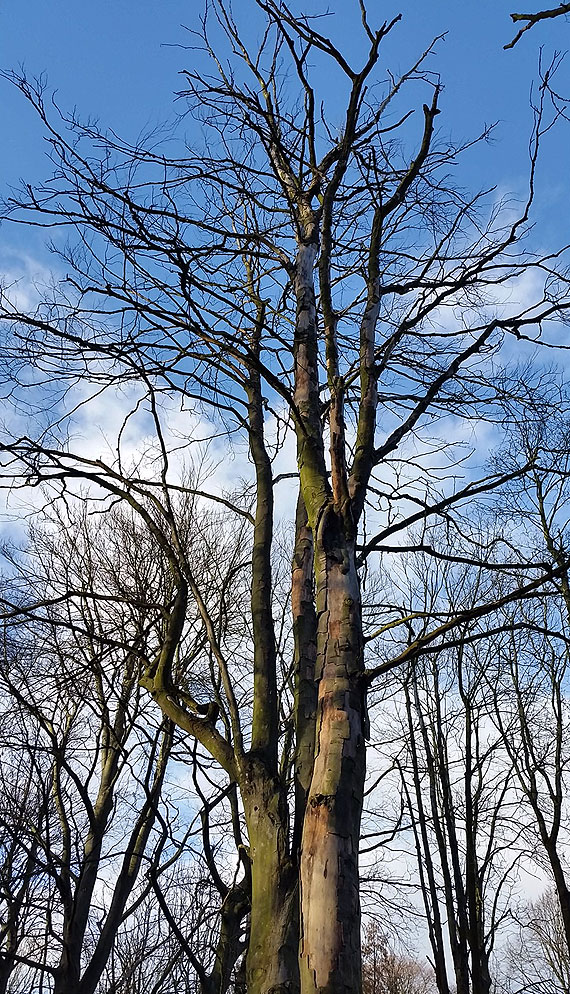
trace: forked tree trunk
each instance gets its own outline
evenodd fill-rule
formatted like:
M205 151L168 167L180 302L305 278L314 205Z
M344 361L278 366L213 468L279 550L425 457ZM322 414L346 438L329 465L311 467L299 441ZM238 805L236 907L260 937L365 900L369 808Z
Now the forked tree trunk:
M316 562L318 633L317 650L317 675L320 679L314 768L305 818L301 857L301 917L300 960L302 994L357 994L361 989L360 921L358 852L365 769L364 698L362 679L363 651L360 593L355 563L354 539L346 537L346 522L330 504L323 514L317 531Z

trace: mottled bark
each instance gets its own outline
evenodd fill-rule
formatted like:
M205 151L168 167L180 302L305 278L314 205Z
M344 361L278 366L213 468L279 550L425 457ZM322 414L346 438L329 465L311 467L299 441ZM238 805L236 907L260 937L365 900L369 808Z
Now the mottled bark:
M317 647L317 621L314 600L314 552L312 532L308 524L306 510L300 494L297 509L295 548L292 567L292 608L295 655L295 734L296 740L294 769L295 791L295 804L292 849L293 858L298 859L307 799L313 771L317 701L317 686L315 680L315 663Z
M139 251L155 261L149 270L176 276L143 299L141 282L117 277L102 263L100 286L78 273L79 300L99 293L135 316L132 334L109 346L56 325L56 361L65 347L119 364L123 356L130 376L138 370L149 394L163 457L162 490L129 479L102 464L73 457L74 467L60 470L98 483L112 498L126 502L146 525L169 566L175 598L164 610L164 644L139 681L170 720L201 743L241 792L251 856L251 928L246 970L248 994L334 992L357 994L361 987L358 851L365 768L366 714L361 603L355 555L357 530L373 469L415 431L434 400L463 363L479 353L496 324L448 363L435 347L433 366L423 357L409 368L420 392L382 446L375 448L379 377L404 329L421 331L432 310L455 296L447 282L437 298L444 239L431 259L425 245L408 275L384 248L383 222L400 207L421 172L430 148L439 89L424 110L424 133L419 152L407 169L390 165L382 116L405 79L418 79L425 54L374 108L370 75L378 60L380 43L399 17L373 31L360 4L368 52L356 71L327 37L275 0L259 0L255 6L266 14L268 31L257 55L250 55L227 3L212 3L216 39L223 35L250 82L212 51L206 13L202 25L204 51L212 56L216 81L194 66L186 78L205 127L210 120L225 149L222 161L205 153L197 167L191 155L184 167L190 203L212 206L195 222L175 206L181 166L156 192L142 203L135 182L116 193L63 142L62 176L75 175L72 219L77 220L77 200L86 230L111 240L126 261L123 273L140 273ZM256 490L251 557L250 611L241 631L251 633L252 680L239 663L232 669L236 642L224 656L224 643L192 571L192 543L183 541L169 490L169 456L153 395L164 390L180 390L181 403L211 404L216 419L247 434ZM273 488L271 460L265 441L264 410L278 398L295 429L301 498L292 579L295 684L294 819L291 840L285 777L279 775L280 720L272 598ZM188 627L188 596L195 600L212 666L218 666L211 706L198 705L172 673ZM310 79L310 64L316 51L344 74L348 97L337 137L331 127L327 144ZM378 347L377 331L382 295L397 295L408 318ZM360 323L359 362L337 330L355 319L362 291L352 292L363 273L366 300ZM289 52L300 93L300 118L282 92L280 60ZM450 251L448 268L465 292L484 270L482 262L465 269L463 245L457 262ZM240 712L241 692L252 687L251 751L244 742ZM78 949L68 946L70 960L59 990L79 990ZM234 953L245 897L237 895L238 906L226 922ZM291 285L296 299L292 355L287 310ZM356 413L356 440L347 447L345 417ZM147 368L148 356L168 354L167 365ZM228 982L227 955L218 972L220 989ZM139 337L148 301L152 302L148 332ZM397 396L387 410L388 425L401 409ZM220 707L224 721L222 733L215 727ZM284 770L293 756L287 740ZM295 239L298 251L294 263L289 252ZM415 225L414 211L401 230ZM328 383L321 383L323 355Z
M299 469L302 495L307 513L309 526L314 531L318 516L332 497L326 468L319 391L318 346L318 334L313 270L317 253L313 223L309 222L307 226L306 242L299 245L297 257L295 288L297 302L294 349L295 406L300 418L296 425L297 443L297 460Z
M247 989L249 994L296 994L299 988L298 977L298 893L297 874L291 862L288 847L288 820L285 791L276 780L268 776L264 766L256 758L247 763L241 787L250 844L251 868L251 917L249 946L246 963Z
M378 373L375 358L376 332L380 306L379 258L382 226L382 216L378 207L375 213L370 242L368 262L366 307L361 321L359 357L360 399L355 450L349 481L349 492L352 502L353 515L358 519L364 508L365 498L374 458L374 445L378 397L377 383Z
M361 988L360 923L358 853L365 767L363 665L363 648L360 591L355 559L355 528L348 500L335 502L326 470L318 381L318 335L313 272L316 255L311 217L305 217L304 240L299 244L296 275L297 315L295 338L295 403L303 421L297 425L298 462L302 495L315 544L314 557L317 622L317 650L315 670L318 692L314 761L304 821L300 862L301 911L299 958L302 994L331 991L358 994ZM332 440L331 455L336 494L346 494L346 466L337 448L343 425L337 420L331 427L339 437ZM334 320L330 314L327 349L329 365L334 370ZM321 266L321 292L327 276Z
M354 554L354 541L346 540L346 524L339 513L330 505L322 516L317 533L316 554L318 637L316 670L319 681L317 728L314 767L305 819L301 858L301 931L300 954L302 992L358 992L361 988L360 924L358 853L365 767L364 704L361 677L363 663L360 594Z

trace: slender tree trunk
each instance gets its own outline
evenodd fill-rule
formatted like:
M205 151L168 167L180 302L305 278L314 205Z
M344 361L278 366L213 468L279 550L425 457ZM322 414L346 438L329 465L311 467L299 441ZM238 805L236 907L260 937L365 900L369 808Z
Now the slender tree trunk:
M294 769L295 795L292 853L294 860L298 861L307 800L312 778L314 760L317 701L317 686L315 680L315 668L317 645L317 623L314 599L314 550L312 532L308 524L307 515L303 500L299 493L296 523L296 538L292 569L292 607L295 654L295 753Z
M548 840L548 845L543 838L543 843L547 851L555 883L555 888L559 902L563 926L564 934L568 949L570 952L570 891L567 886L565 870L557 850L556 841Z
M472 705L468 696L463 693L462 697L465 709L465 820L466 824L465 843L465 886L469 923L468 939L471 955L471 981L473 994L490 994L492 987L489 965L489 959L485 941L483 896L477 849L478 804L474 803L473 768L478 756L473 757L473 742L474 738L472 712Z
M241 936L243 931L243 920L251 907L249 891L246 886L246 881L236 885L229 890L222 907L220 915L220 933L217 944L214 966L210 975L207 990L213 994L226 994L231 984L232 973L244 946ZM203 981L201 985L204 991ZM237 977L235 983L237 988Z
M15 955L17 952L17 936L15 935L8 939L8 943L0 954L0 994L7 994L12 973L16 965Z
M318 638L316 673L320 677L314 766L305 818L301 857L301 939L300 943L301 987L303 994L331 992L357 994L361 989L360 922L358 852L365 768L364 701L362 680L363 652L360 593L356 569L354 540L346 538L346 522L330 504L322 514L317 532L316 558Z
M438 994L450 994L447 972L443 926L439 893L436 877L433 851L428 835L429 814L425 808L423 798L422 779L416 742L416 729L413 719L412 703L408 677L404 683L410 752L412 763L413 785L417 808L417 817L414 817L411 799L402 772L402 785L405 792L411 817L415 841L421 890L427 919L430 942L433 954L433 963ZM411 679L415 681L416 677L412 675Z
M54 973L54 994L69 994L80 990L81 961L91 902L99 868L103 838L108 812L107 802L102 810L101 820L90 834L85 845L84 862L70 912L66 916L63 932L63 946L61 956Z

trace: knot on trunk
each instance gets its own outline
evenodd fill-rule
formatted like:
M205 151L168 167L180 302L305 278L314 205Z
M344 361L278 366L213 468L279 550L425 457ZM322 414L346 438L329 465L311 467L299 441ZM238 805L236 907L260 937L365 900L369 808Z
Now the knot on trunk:
M326 807L330 811L334 807L335 796L331 794L326 795L324 794L316 794L310 797L309 802L312 808L321 807Z

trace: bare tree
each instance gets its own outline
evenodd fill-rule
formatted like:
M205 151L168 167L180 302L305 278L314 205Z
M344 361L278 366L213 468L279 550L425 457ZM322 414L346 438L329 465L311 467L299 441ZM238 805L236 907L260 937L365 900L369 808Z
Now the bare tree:
M487 674L495 697L495 722L500 730L517 778L517 787L523 799L522 817L530 817L530 834L537 861L545 863L555 882L567 944L570 950L570 892L564 852L569 813L566 802L569 754L566 746L570 716L568 701L568 625L570 618L570 593L567 564L569 505L568 417L567 398L562 390L559 395L558 413L524 419L510 431L508 443L497 457L503 468L522 462L531 451L534 462L528 476L510 485L507 506L497 509L498 517L511 521L512 537L530 560L556 563L561 569L546 591L508 613L510 636L498 646L497 669Z
M141 658L150 659L160 645L165 607L172 592L164 562L149 552L148 535L132 515L116 509L101 516L84 502L59 514L55 509L42 529L33 529L29 548L12 550L3 593L12 606L4 631L7 656L0 670L3 706L3 792L0 823L4 828L6 922L3 931L3 979L33 986L35 973L57 990L91 991L139 983L154 963L168 985L175 967L190 988L218 994L228 989L235 963L243 953L245 921L250 910L250 876L234 785L220 790L216 776L192 743L180 739L138 686ZM216 602L222 611L217 631L238 642L243 638L239 605L239 535L234 532L224 548L217 520L193 522L194 557L211 554L214 542L221 561L212 563L211 592L222 577ZM200 622L188 615L186 630L178 648L178 682L196 695L212 683ZM146 908L154 901L164 922L151 937L150 920L157 924L156 912L142 923L138 907ZM169 778L188 780L185 790L168 783ZM137 961L126 966L134 944L138 948ZM190 839L202 840L201 846L187 850ZM234 589L229 600L224 592L231 580Z
M513 994L562 994L567 991L570 981L570 965L560 906L556 892L549 888L537 900L522 907L518 912L519 934L510 944L509 953L501 989Z
M452 988L461 994L489 994L493 987L492 954L508 912L510 889L515 879L514 869L521 854L520 828L516 828L516 805L512 798L513 778L502 737L492 725L493 699L487 687L487 670L493 667L500 634L487 641L478 638L474 621L458 634L457 646L425 660L415 661L402 676L402 748L397 759L408 827L415 847L421 893L426 915L438 991L447 994ZM480 594L478 569L443 562L427 571L424 557L406 568L407 582L417 587L424 585L424 613L426 617L459 602L476 601ZM434 552L441 547L433 534L430 541ZM450 971L456 984L449 983Z
M0 928L0 991L4 994L8 989L14 969L28 959L33 964L32 956L42 955L45 940L44 923L41 919L41 863L40 840L44 837L48 810L44 785L36 767L28 762L29 756L8 746L4 738L0 793L0 902L2 924ZM7 715L3 714L3 722L7 724Z
M453 516L455 506L505 481L502 472L434 496L423 484L428 425L489 415L508 387L489 375L506 333L520 340L547 332L569 307L567 284L551 258L534 258L517 247L530 218L539 139L546 125L538 108L531 146L529 195L516 221L479 195L467 200L446 179L461 150L435 135L442 87L427 64L431 44L403 75L378 84L382 43L400 18L374 28L360 3L362 55L356 67L311 16L296 16L284 2L254 0L261 41L252 43L246 15L240 28L224 0L212 0L193 39L184 99L196 131L178 160L151 141L128 144L69 117L56 129L39 88L25 78L15 79L45 124L55 172L43 187L10 197L3 214L13 221L66 229L71 240L60 248L66 275L32 312L3 296L6 372L28 427L2 444L6 473L22 487L42 485L61 500L82 481L102 511L117 502L128 506L145 528L152 559L165 563L164 588L147 652L138 652L137 683L181 734L194 738L217 765L222 786L236 783L247 829L242 858L251 879L247 991L359 991L361 983L358 853L365 771L368 686L389 669L447 644L470 618L486 616L538 589L563 567L539 568L523 587L514 583L499 596L439 618L408 646L384 638L374 666L365 669L361 577L372 554L386 552L414 521ZM210 582L217 567L195 551L183 503L196 500L221 502L248 544L248 602L244 621L235 633L224 623L228 589ZM276 536L274 457L288 431L296 439L298 487L291 600L294 648L278 629L272 557ZM209 418L208 432L249 448L251 498L185 485L177 475L175 452L191 444L198 420ZM107 458L91 456L72 440L79 412L119 389L133 399ZM532 270L545 289L529 307L494 307L494 291ZM127 452L124 429L140 419L153 439L143 456ZM339 81L332 113L315 77L322 61ZM420 84L426 97L419 125L403 101L407 83ZM51 390L53 420L35 416L39 380ZM41 611L31 597L8 605L8 613ZM417 482L403 488L398 472L403 460ZM183 654L189 627L201 649ZM384 521L377 503L386 495L391 514ZM385 625L391 630L401 619L396 605ZM182 414L173 438L169 423L177 409ZM131 589L122 596L131 610L138 600Z
M11 777L12 796L4 795L2 823L9 834L10 863L22 865L22 885L7 904L5 967L21 964L31 977L34 971L52 979L54 991L95 992L144 862L152 857L152 835L173 740L173 729L157 710L153 716L138 689L137 653L143 650L145 613L130 618L121 611L121 565L96 561L105 544L95 539L84 518L75 529L70 523L51 534L34 533L33 553L19 560L19 576L14 572L10 585L23 593L31 574L37 591L43 585L46 602L51 602L43 619L29 619L6 630L7 657L0 672L4 709L3 748L17 766ZM113 521L115 542L126 541L127 522ZM57 583L76 594L64 599L65 609L60 611ZM106 593L97 600L96 584L106 584ZM29 921L34 905L36 922L31 928ZM12 763L4 762L5 777Z
M366 930L363 943L363 994L432 994L435 990L432 971L411 956L399 954L390 948L389 944L376 927L372 927Z

